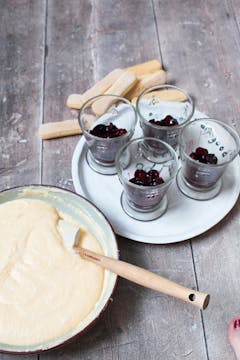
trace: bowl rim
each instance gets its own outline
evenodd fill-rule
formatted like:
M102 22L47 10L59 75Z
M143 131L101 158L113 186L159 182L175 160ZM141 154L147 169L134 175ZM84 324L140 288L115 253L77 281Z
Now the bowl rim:
M118 281L118 276L116 276L113 287L109 296L103 307L99 313L87 326L77 333L60 343L55 345L48 348L42 348L34 350L21 350L19 351L15 350L11 351L11 350L0 349L0 353L4 354L15 355L31 355L44 353L49 351L54 350L74 342L77 338L86 333L92 328L103 315L106 310L110 304L113 300L113 295L116 289ZM0 196L5 192L17 189L25 188L30 187L36 187L51 188L55 189L75 195L80 198L84 200L94 207L103 217L108 224L112 232L113 236L115 240L117 253L117 259L119 259L120 252L118 243L116 235L111 224L103 212L94 204L83 196L77 193L72 190L66 189L55 185L41 184L28 184L26 185L14 186L6 189L0 190Z

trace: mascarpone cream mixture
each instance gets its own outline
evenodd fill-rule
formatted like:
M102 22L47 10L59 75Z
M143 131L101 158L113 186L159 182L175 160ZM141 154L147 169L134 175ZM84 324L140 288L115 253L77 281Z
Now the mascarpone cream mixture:
M19 345L29 345L50 341L65 334L75 328L92 310L100 297L103 285L104 275L104 270L98 266L83 259L78 255L73 254L65 246L58 229L58 222L61 217L55 208L46 202L27 199L10 201L0 205L0 343ZM101 246L95 238L85 230L83 230L81 244L85 248L102 253Z

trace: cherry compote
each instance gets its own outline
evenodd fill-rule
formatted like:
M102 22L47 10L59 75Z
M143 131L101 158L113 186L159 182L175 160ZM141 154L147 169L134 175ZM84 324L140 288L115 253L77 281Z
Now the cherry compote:
M134 177L129 180L131 182L137 185L148 186L155 186L164 183L164 180L160 176L158 171L156 170L150 170L147 172L144 170L136 170L134 174Z
M164 126L175 126L179 124L177 120L170 115L167 115L164 119L160 120L157 120L153 119L149 120L149 122L155 125Z
M98 137L105 138L113 138L121 136L127 133L127 130L122 128L119 128L111 122L110 123L109 125L99 124L95 126L91 131L90 129L90 134L91 134Z
M208 150L202 147L197 147L194 153L193 151L190 155L191 158L202 163L209 164L217 164L218 160L215 154L209 153L208 154Z

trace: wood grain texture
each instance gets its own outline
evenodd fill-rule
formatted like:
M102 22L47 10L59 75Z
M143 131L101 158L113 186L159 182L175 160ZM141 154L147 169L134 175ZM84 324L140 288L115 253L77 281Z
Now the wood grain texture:
M40 161L41 147L37 133L38 127L42 120L41 113L43 56L44 52L45 10L45 1L27 1L23 0L17 1L11 0L9 1L0 1L0 61L1 65L0 70L0 179L0 190L15 186L33 183L39 183L40 179ZM19 356L8 355L0 354L0 360L19 359ZM25 359L30 360L37 359L38 355L24 356Z
M112 359L146 359L146 357L153 359L163 358L167 360L173 358L174 354L177 359L187 354L189 359L205 359L205 350L203 337L198 335L203 331L199 312L184 306L181 302L157 294L123 281L121 296L121 302L116 298L112 305L113 310L110 319L109 337L104 344L114 345ZM110 8L108 0L95 2L94 14L96 31L94 36L95 44L95 68L99 77L103 76L107 71L115 68L139 63L152 58L159 58L160 51L158 47L153 9L150 2L142 1L112 1ZM190 249L188 243L181 246L164 247L138 244L124 239L120 239L121 258L125 260L154 271L154 270L171 279L182 283L187 286L194 287L195 282ZM116 332L116 325L124 319L126 319L122 326L123 332ZM174 336L171 331L175 326Z
M76 113L67 108L66 103L68 95L75 92L79 94L93 84L93 62L92 57L93 45L91 40L92 16L92 6L91 2L86 0L81 2L74 0L69 2L63 1L49 1L47 12L47 43L48 53L46 58L45 77L44 122L58 121L76 117ZM42 182L46 184L51 184L67 188L73 189L71 175L71 159L73 151L80 136L75 136L62 139L58 139L43 142L43 169Z
M176 1L156 0L151 1L141 0L86 0L54 1L0 0L0 59L1 63L0 74L0 189L27 183L40 182L73 189L71 173L71 158L79 136L53 140L43 143L43 154L37 133L38 128L43 116L46 122L76 117L66 106L66 100L69 94L83 92L114 68L128 66L152 59L159 59L167 70L170 81L189 91L196 100L197 108L232 125L240 132L239 114L240 110L240 34L239 30L240 12L239 0L206 0L198 2L191 0ZM211 230L191 241L165 246L141 244L119 237L121 259L146 268L183 285L211 293L212 297L209 308L201 316L199 311L180 301L141 287L124 280L119 280L112 302L95 326L72 344L39 356L28 356L27 359L41 359L142 360L149 359L234 360L234 355L227 341L227 326L232 317L240 314L240 307L238 297L240 263L238 259L240 223L239 219L240 205L238 201L231 213ZM0 360L15 359L19 356L0 355Z
M0 189L31 183L38 183L40 171L40 155L41 149L37 134L37 130L41 120L42 75L43 48L45 17L44 1L12 1L1 1L0 22L0 61L1 65L0 74L0 102L1 100L0 112Z
M78 340L60 350L41 355L40 358L49 359L64 359L68 357L72 359L119 359L125 360L130 359L139 360L152 359L179 359L183 358L196 359L205 359L203 345L203 337L201 325L199 321L199 311L193 310L191 306L186 306L182 302L136 285L127 281L120 279L116 291L113 296L113 300L103 317L90 331ZM186 277L188 277L188 285L193 287L195 282L192 269L188 268L189 261L188 246L187 241L180 245L168 246L162 246L138 244L123 238L119 238L122 257L127 261L140 265L178 282L186 283ZM176 262L176 252L182 256Z
M174 9L164 1L154 1L164 63L169 70L173 79L177 80L177 84L185 88L194 95L198 109L209 115L220 119L232 125L239 131L240 127L239 115L240 105L240 76L239 72L240 62L239 30L234 11L239 11L239 1L223 1L205 1L199 2L189 1L175 2ZM207 289L213 296L209 308L203 313L203 317L209 360L235 359L227 340L227 327L232 317L240 314L240 309L238 296L240 263L238 258L239 248L239 233L240 229L239 214L240 207L239 202L222 222L206 233L193 240L192 245L196 273L199 287ZM175 22L175 36L170 38L168 32L168 24ZM178 45L181 40L182 46Z
M80 11L79 2L71 1L66 7L64 2L49 2L48 17L48 55L46 67L45 121L52 121L61 115L69 117L69 111L65 107L65 99L68 94L81 92L115 68L128 66L154 58L160 58L153 10L151 2L141 1L116 1L107 1L82 2L86 5ZM74 343L60 350L40 355L44 359L64 358L77 359L131 359L142 360L148 358L153 360L162 358L166 360L174 358L206 359L200 312L178 300L145 289L124 280L120 280L113 302L102 319L93 329ZM122 259L156 272L193 289L196 285L189 242L179 245L166 247L140 244L121 238L119 240ZM70 163L72 152L77 140L68 138L44 143L43 160L43 180L54 184L70 187L66 180L71 179ZM65 34L64 39L56 37L59 29ZM58 99L52 92L59 88ZM82 24L77 34L73 28L78 28ZM70 36L74 31L74 37Z

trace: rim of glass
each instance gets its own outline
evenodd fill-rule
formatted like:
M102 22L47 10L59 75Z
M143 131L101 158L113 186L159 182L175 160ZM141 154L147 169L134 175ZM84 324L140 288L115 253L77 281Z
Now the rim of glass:
M170 130L178 129L184 126L192 117L195 110L195 105L193 100L191 96L184 90L176 86L167 84L165 85L157 85L148 88L138 95L136 103L136 108L137 112L143 121L149 125L151 127L155 129L159 129L161 128L165 130L167 129ZM141 113L140 109L140 105L139 103L142 97L143 96L148 93L155 90L160 89L165 89L163 88L170 89L168 88L177 90L181 92L186 96L190 103L192 107L191 113L189 115L186 120L182 123L171 127L167 126L159 126L148 122Z
M179 144L180 154L183 153L190 162L198 165L201 167L207 166L214 167L219 167L224 166L230 163L235 159L238 154L240 150L240 138L237 132L234 128L227 124L219 120L211 118L198 118L185 125L181 130L179 136ZM208 164L202 163L193 159L184 151L183 146L183 139L182 141L183 132L187 127L195 123L201 121L210 121L218 124L222 126L223 128L228 129L235 141L236 145L236 150L234 155L231 159L220 164Z
M115 158L115 164L120 181L129 185L134 188L143 190L146 189L154 189L162 187L163 189L167 185L173 180L177 173L178 169L178 158L176 152L170 145L163 141L159 139L151 137L141 137L134 139L123 145L118 151ZM173 156L173 160L175 161L176 167L176 168L173 174L169 177L167 181L161 184L153 186L145 186L139 185L132 183L122 175L121 167L119 165L119 160L122 153L126 148L134 142L139 142L146 140L153 140L162 144L166 147L167 147L170 152Z
M129 136L129 134L133 133L135 129L137 121L137 114L135 108L131 102L127 99L123 97L117 95L111 94L101 94L103 95L98 95L91 98L84 102L78 113L78 122L83 134L87 134L87 136L98 141L113 141L119 138L124 138ZM89 103L93 103L94 99L100 98L103 97L113 97L118 99L129 105L133 111L134 117L134 122L132 128L125 134L118 137L110 138L103 138L93 135L82 126L81 114ZM106 114L105 112L103 115Z

